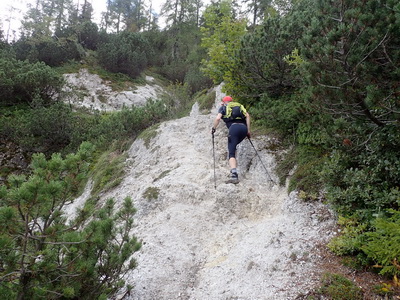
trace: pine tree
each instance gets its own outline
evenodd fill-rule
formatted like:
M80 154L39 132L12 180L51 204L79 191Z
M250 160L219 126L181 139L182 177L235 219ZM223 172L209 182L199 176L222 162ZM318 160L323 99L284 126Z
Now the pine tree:
M231 93L249 102L258 102L262 96L276 98L293 93L297 89L301 86L301 78L304 74L299 75L295 72L295 66L291 65L286 59L291 53L295 53L298 46L297 42L302 36L304 31L303 27L310 23L311 15L311 10L308 1L302 1L301 5L296 6L285 15L278 15L265 19L262 25L255 27L253 31L247 32L240 42L237 53L235 53L233 66L231 70L232 76L231 82L227 82L227 88Z
M203 2L200 0L177 0L173 1L166 1L163 5L161 11L161 15L165 17L168 27L182 26L184 24L194 24L198 26L200 22L200 10L203 6Z
M130 269L135 268L135 261L131 260L129 264L125 264L133 253L140 248L140 244L129 234L134 222L132 218L135 211L128 197L119 212L114 214L114 202L111 198L102 209L98 209L94 212L87 208L82 209L75 220L68 220L64 213L65 207L73 202L88 174L90 158L94 149L89 143L83 143L77 153L68 155L64 160L59 154L54 154L48 161L43 154L34 155L31 166L33 171L29 177L13 175L9 177L9 187L2 186L0 190L0 293L8 299L37 299L41 298L52 299L60 298L93 299L112 293L123 284L121 276Z
M377 1L369 0L360 2L355 0L335 1L319 0L317 4L317 11L309 30L302 41L302 54L310 62L306 66L310 75L309 82L313 87L313 94L320 104L338 117L350 120L358 120L379 126L396 122L399 118L399 104L397 100L400 87L395 83L400 81L399 69L400 61L400 26L398 8L398 1L390 0Z
M130 1L132 0L114 0L110 1L107 1L107 11L104 16L105 25L106 29L114 29L118 33L122 31L137 32L144 28L145 24L147 23L146 8L144 1L140 0Z

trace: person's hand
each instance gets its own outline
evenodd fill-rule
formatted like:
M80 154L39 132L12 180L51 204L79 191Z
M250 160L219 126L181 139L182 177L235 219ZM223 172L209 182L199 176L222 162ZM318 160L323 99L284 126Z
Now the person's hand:
M216 128L212 127L211 133L214 134L216 130Z
M251 134L248 130L247 137L248 138L250 139L251 137Z

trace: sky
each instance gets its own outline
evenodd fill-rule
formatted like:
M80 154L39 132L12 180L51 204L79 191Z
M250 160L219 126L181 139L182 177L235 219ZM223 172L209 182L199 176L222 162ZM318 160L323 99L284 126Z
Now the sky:
M12 16L11 29L17 31L18 31L21 24L21 18L26 12L28 8L28 4L31 3L31 4L35 3L35 0L0 0L0 25L5 33L7 35L8 27L8 21L6 22L10 15ZM96 23L100 23L100 19L101 13L106 10L106 0L89 0L93 6L94 14L94 20ZM158 13L160 12L161 6L166 0L152 0L152 5L154 10ZM72 0L76 3L82 4L84 0ZM12 8L14 8L12 12L10 12Z

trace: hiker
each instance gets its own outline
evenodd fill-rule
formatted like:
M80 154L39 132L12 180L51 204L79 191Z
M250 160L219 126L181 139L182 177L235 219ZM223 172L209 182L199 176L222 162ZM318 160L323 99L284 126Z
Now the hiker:
M228 182L233 183L238 183L237 163L236 158L236 148L239 143L246 137L250 138L250 116L247 112L243 105L237 102L234 102L231 96L223 97L221 106L218 111L218 113L213 123L212 132L210 133L214 134L219 123L221 119L224 121L229 131L228 136L228 146L230 173L230 178Z

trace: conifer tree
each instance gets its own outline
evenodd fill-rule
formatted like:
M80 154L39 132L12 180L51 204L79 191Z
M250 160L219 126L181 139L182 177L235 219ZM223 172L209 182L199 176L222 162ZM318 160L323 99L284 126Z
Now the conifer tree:
M309 63L305 65L310 74L309 79L314 91L315 99L332 114L350 120L357 120L379 126L391 124L400 118L398 96L400 90L399 85L395 83L400 81L399 71L400 59L400 27L398 7L398 1L390 0L377 1L369 0L360 2L355 0L335 1L319 0L317 4L318 9L309 30L302 40L302 53Z
M126 199L118 213L114 213L114 201L110 199L103 208L93 211L87 208L82 209L76 218L69 220L64 213L66 206L72 203L87 177L93 147L87 143L83 143L77 153L68 155L64 158L55 153L48 161L43 154L34 155L31 166L33 171L29 177L13 175L9 177L9 187L2 186L0 190L0 294L7 299L56 299L60 298L95 299L109 295L122 286L121 276L130 269L135 267L134 259L126 264L132 254L140 248L140 244L129 234L134 222L132 218L135 212L130 199Z
M273 0L245 0L244 3L247 3L248 7L248 12L251 16L251 22L253 26L262 23L265 17L268 16L268 11L269 9L273 9L272 4Z
M130 1L132 0L113 0L111 1L107 1L107 11L104 16L105 20L105 25L106 29L112 29L118 33L122 31L137 32L144 28L145 24L147 23L146 8L144 1L140 0Z
M200 10L204 3L200 0L176 0L174 1L166 1L163 5L161 11L161 15L165 17L168 27L182 26L184 23L189 24L194 24L198 26L200 22Z
M229 85L229 89L235 94L247 99L251 102L255 99L257 99L263 94L273 97L277 97L293 92L294 88L299 84L292 72L292 67L283 59L295 49L296 36L294 32L289 32L286 27L284 17L275 17L265 21L263 25L244 37L242 41L241 46L235 59L235 63L232 69L233 76L233 80Z

